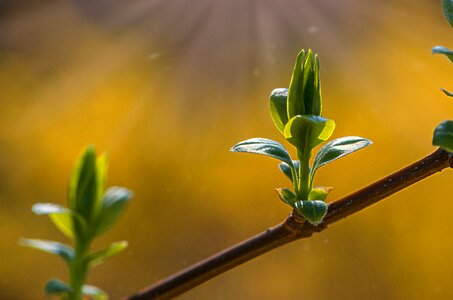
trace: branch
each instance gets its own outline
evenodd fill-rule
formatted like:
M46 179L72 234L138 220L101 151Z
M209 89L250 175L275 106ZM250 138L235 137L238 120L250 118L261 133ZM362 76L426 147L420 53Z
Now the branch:
M453 167L453 155L443 150L439 149L411 165L357 191L329 205L328 212L321 225L315 226L305 221L295 211L282 223L264 232L189 267L129 297L124 298L124 300L169 299L183 293L224 272L273 249L298 239L310 237L313 233L322 231L330 225L359 211L421 180L448 167Z

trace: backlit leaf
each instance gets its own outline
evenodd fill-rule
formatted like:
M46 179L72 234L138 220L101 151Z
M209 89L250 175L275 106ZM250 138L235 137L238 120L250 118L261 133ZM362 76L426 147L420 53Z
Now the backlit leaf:
M328 143L321 148L316 155L314 161L312 170L312 174L315 174L316 170L321 167L328 163L352 153L369 145L372 144L372 141L361 137L353 136L349 136L336 139Z
M122 213L132 197L132 192L125 188L119 187L110 187L105 193L102 202L102 207L96 219L95 224L96 235L100 235L109 229L117 220Z
M253 138L241 142L237 144L230 149L231 152L241 152L258 154L272 157L280 160L287 163L287 164L292 166L292 161L288 153L284 147L279 143L275 141L267 139L261 138Z
M57 255L61 257L69 263L74 257L74 253L73 249L69 246L58 242L45 240L35 239L27 239L23 238L18 241L20 245L40 250L49 253Z
M330 137L335 129L335 121L318 116L304 115L306 116L296 116L290 119L285 128L284 134L286 139L295 146L300 149L304 149L304 151L309 151Z
M287 110L287 101L288 89L284 88L279 88L273 90L270 96L270 110L272 119L275 125L279 131L283 133L285 125L288 121Z
M106 260L107 259L121 252L125 249L127 248L128 244L126 241L121 241L119 242L115 242L111 244L106 248L97 252L96 252L89 256L90 265L94 266L99 264Z

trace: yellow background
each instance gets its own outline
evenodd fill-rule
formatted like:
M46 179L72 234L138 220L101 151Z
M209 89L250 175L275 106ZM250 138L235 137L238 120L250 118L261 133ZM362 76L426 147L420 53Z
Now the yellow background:
M0 6L0 299L43 299L43 285L51 276L67 280L67 269L59 258L18 246L18 237L66 240L45 217L33 215L30 209L34 202L65 203L67 179L76 157L87 144L95 144L99 152L108 152L110 159L109 185L123 185L133 190L136 196L118 225L95 244L95 249L117 240L128 240L131 246L123 253L93 270L88 281L106 290L115 300L280 222L286 217L290 209L278 200L273 188L290 186L278 170L276 159L228 152L231 145L250 137L265 137L285 142L270 120L267 97L273 88L287 87L296 54L302 48L312 48L320 54L325 116L334 119L338 125L334 137L357 135L373 139L373 146L320 169L315 184L335 187L328 200L333 201L432 152L431 140L433 128L441 121L452 117L453 102L438 91L440 87L452 88L452 66L445 57L430 55L432 45L452 46L452 32L442 15L438 1L269 0L117 1L6 1ZM305 240L279 248L218 277L180 297L189 299L453 299L452 173L448 169Z

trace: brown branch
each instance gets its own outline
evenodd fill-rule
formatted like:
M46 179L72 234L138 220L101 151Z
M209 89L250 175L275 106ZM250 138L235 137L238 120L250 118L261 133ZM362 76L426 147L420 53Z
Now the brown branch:
M314 232L318 232L326 229L328 225L347 217L399 191L435 173L449 167L453 167L453 155L443 150L438 150L409 166L366 187L330 204L327 214L322 224L314 226L303 220L298 214L293 212L286 221L262 233L206 259L146 288L132 296L124 298L124 300L169 299L197 286L206 281L226 271L269 251L292 241L311 236Z

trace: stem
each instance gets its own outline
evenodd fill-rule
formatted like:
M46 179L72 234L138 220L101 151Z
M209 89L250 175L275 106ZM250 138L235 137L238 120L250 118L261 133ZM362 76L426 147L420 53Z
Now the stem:
M330 204L327 215L321 225L316 226L304 221L302 217L294 213L290 215L286 221L262 233L183 270L129 297L124 298L124 300L168 299L179 295L224 272L273 249L295 240L310 237L313 233L322 231L330 225L363 209L425 178L446 168L453 167L453 155L443 150L438 150L409 166L364 188Z
M299 187L298 192L300 193L296 194L299 196L300 200L307 200L310 192L310 166L309 164L311 155L311 151L307 149L299 150L298 148L297 155L298 159L300 160L299 179Z
M86 278L88 271L88 265L86 259L89 248L90 241L80 240L75 240L75 255L74 259L71 264L70 269L71 283L71 287L72 291L69 296L69 300L82 300L83 298L82 288Z

